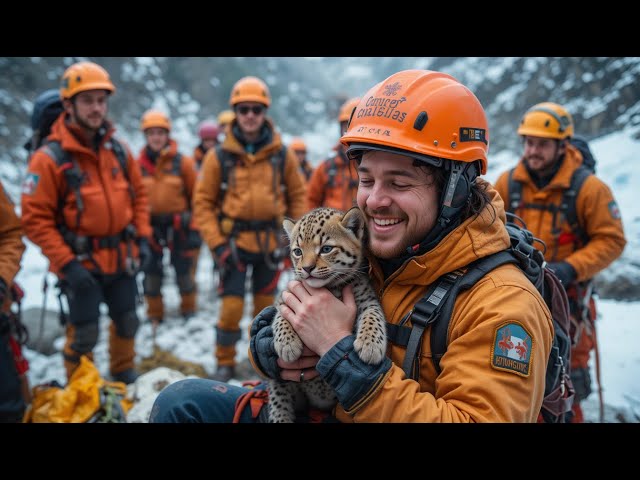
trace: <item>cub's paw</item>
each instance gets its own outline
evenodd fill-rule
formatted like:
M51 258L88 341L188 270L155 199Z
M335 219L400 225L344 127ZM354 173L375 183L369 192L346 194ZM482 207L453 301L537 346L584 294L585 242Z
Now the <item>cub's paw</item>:
M354 343L354 348L362 361L369 364L377 364L381 362L386 353L384 344L376 341L377 339L372 336L362 335L357 337Z
M283 340L276 339L274 342L274 347L276 352L280 358L287 362L291 362L296 360L302 356L303 348L303 343L297 334L285 334Z

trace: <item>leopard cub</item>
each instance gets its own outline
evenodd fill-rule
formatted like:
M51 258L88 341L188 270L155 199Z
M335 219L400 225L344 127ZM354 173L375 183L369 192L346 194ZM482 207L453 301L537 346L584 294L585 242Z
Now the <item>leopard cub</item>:
M288 219L284 219L283 226L290 241L291 258L296 279L314 288L327 287L334 296L341 299L344 286L352 284L357 308L354 349L363 361L370 364L379 364L386 354L386 319L369 279L366 257L367 235L365 218L357 206L344 213L333 208L321 207L308 212L296 223ZM296 410L308 407L329 411L338 402L333 390L320 376L309 381L300 383L281 380L269 380L269 421L273 423L294 423ZM273 321L274 345L277 355L289 363L302 355L303 343L290 324L278 311ZM284 302L280 294L275 303L277 308Z

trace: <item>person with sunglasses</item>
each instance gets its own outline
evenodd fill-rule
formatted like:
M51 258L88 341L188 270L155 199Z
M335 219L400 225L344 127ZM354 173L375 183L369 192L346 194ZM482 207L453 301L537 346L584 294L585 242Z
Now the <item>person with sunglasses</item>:
M240 321L243 315L245 295L245 281L250 264L254 315L273 303L280 273L279 262L276 253L281 250L279 243L282 233L282 220L286 216L297 220L305 211L305 185L299 173L298 159L292 149L286 147L272 120L267 117L267 111L272 102L269 88L260 78L248 76L237 81L231 90L230 105L236 117L227 128L227 134L221 145L208 151L204 158L193 198L194 217L204 241L212 252L219 277L218 294L222 300L216 330L215 352L217 369L212 378L226 382L235 376L236 343L241 339Z

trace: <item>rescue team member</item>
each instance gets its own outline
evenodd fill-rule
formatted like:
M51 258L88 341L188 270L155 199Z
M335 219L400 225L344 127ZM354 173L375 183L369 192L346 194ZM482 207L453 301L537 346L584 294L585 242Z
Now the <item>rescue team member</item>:
M257 77L250 76L239 79L231 90L230 103L237 117L227 128L227 134L220 148L210 149L205 157L193 199L194 215L204 241L212 251L220 276L218 291L222 301L216 329L216 341L215 354L218 366L213 378L227 382L235 373L236 342L241 339L240 322L243 315L247 266L252 265L251 279L254 315L273 302L280 273L275 252L279 250L278 240L281 235L284 215L296 219L303 215L305 189L295 154L283 145L280 134L266 114L272 100L266 84Z
M590 356L596 341L595 331L596 307L593 295L593 277L607 267L621 255L626 244L620 212L610 188L594 174L588 174L576 195L572 195L570 200L564 201L565 191L569 189L583 162L582 154L570 141L574 133L573 119L565 107L551 102L545 102L533 106L523 116L517 132L523 140L523 155L513 171L503 172L496 183L496 188L511 211L523 219L530 231L546 245L545 258L564 285L569 299L572 323L576 330L576 343L571 350L571 378L576 391L570 421L581 424L584 420L581 404L591 393ZM568 222L565 214L561 213L560 204L574 204L577 229ZM515 199L509 177L518 184L521 191L519 199Z
M322 162L316 167L307 185L307 210L323 206L335 208L346 212L356 204L356 198L358 183L358 178L355 165L347 158L343 145L339 143L334 147L335 154ZM356 97L348 100L341 106L338 117L340 132L341 137L346 130L352 112L360 99Z
M214 147L219 144L220 127L215 122L209 121L203 121L199 126L198 131L198 135L200 139L200 143L195 147L193 156L197 170L200 170L204 156L209 149Z
M138 267L148 261L150 254L148 239L151 234L147 193L143 185L139 167L126 147L114 137L115 128L107 118L109 97L116 90L106 70L93 62L79 62L68 67L62 75L60 93L65 111L54 123L46 144L34 153L30 160L21 198L23 227L27 236L49 260L49 269L59 277L62 291L67 298L69 310L66 325L66 341L63 352L66 374L70 377L84 355L91 359L99 334L100 303L105 302L111 318L109 342L110 372L114 380L130 383L136 380L134 340L139 324L136 308L137 288L135 277Z
M186 321L196 314L197 296L195 280L195 264L201 241L192 219L191 201L197 174L193 159L180 153L176 141L170 137L171 123L167 115L160 111L149 110L142 116L141 127L147 142L140 152L138 160L143 176L143 181L148 193L153 232L151 244L153 257L144 273L144 291L147 308L147 317L155 326L164 320L164 306L161 288L164 275L163 266L163 257L166 248L170 256L170 261L175 271L176 281L180 296L180 313Z

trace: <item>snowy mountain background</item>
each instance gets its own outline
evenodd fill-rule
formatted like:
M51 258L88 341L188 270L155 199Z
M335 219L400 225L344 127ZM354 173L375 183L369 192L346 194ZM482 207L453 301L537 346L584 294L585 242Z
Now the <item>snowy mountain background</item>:
M640 208L634 200L634 189L640 187L640 178L635 167L640 145L640 57L545 58L386 58L268 58L168 58L1 57L0 64L0 177L19 208L19 191L26 169L26 153L21 146L29 137L29 117L34 97L44 89L57 87L59 77L69 64L84 59L99 63L109 70L117 89L110 102L110 116L118 128L117 134L129 143L135 156L144 143L138 124L143 111L153 106L171 114L173 134L184 154L190 154L198 141L196 133L198 123L227 108L228 95L233 82L245 75L258 75L269 84L274 102L269 112L287 141L293 136L302 136L308 143L312 165L320 162L338 139L337 110L346 98L364 94L368 88L400 69L426 68L444 71L458 78L476 94L487 111L491 131L488 179L494 181L502 171L513 166L519 157L520 147L516 130L521 116L531 105L545 100L564 104L573 115L577 132L587 137L598 161L597 173L612 189L621 209L628 244L622 256L598 276L600 362L607 421L640 421L640 352L634 344L640 333L640 258L639 249ZM31 364L29 375L32 385L53 380L65 383L61 354L64 341L57 320L58 302L54 276L46 274L47 261L29 241L18 278L26 293L23 308L30 322L31 341L25 353ZM199 314L185 325L178 317L178 293L169 270L163 289L169 319L158 330L157 345L183 359L201 364L209 372L214 371L214 326L218 308L209 253L203 249L197 272ZM136 339L138 361L151 354L152 346L149 323L143 323ZM103 375L108 376L108 357L105 331L95 352L95 362ZM247 333L252 305L247 301L241 326L245 336L238 346L238 360L246 359ZM588 420L598 421L597 393L593 393L586 404ZM46 306L45 335L40 336L40 310ZM42 281L47 278L50 287L45 298ZM140 318L144 318L144 306L139 307ZM35 344L46 335L50 340ZM102 319L104 329L109 319Z

